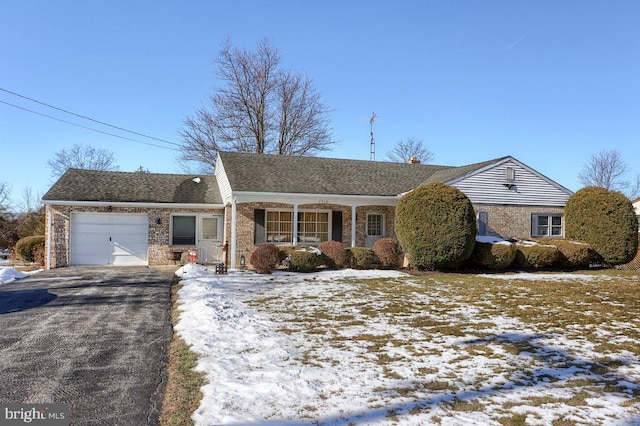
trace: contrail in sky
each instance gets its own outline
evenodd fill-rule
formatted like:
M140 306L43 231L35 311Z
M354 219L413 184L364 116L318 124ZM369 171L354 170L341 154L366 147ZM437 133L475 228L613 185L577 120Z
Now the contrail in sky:
M508 46L506 50L510 50L511 49L518 44L528 36L528 34L525 34L524 36L514 42L510 45Z

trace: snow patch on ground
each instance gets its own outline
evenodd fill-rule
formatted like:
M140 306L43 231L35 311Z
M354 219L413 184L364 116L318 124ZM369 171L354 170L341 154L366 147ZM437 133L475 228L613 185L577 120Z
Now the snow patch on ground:
M562 330L541 332L536 326L447 296L446 290L435 294L418 290L423 283L397 271L359 271L350 269L309 274L278 272L268 276L233 270L227 275L214 275L214 271L198 265L186 265L177 272L183 286L179 292L180 320L175 329L200 357L196 370L204 372L209 383L202 388L204 396L193 418L198 425L224 424L299 425L395 424L412 425L432 424L436 418L444 425L499 424L496 420L510 414L502 408L508 404L523 410L529 424L551 424L560 414L581 424L625 424L640 417L640 410L629 405L629 395L640 392L638 353L617 354L616 361L624 364L618 369L617 385L626 392L608 392L577 408L561 402L573 398L580 388L572 385L572 380L594 381L594 360L601 356L590 342ZM384 285L416 286L414 299L422 306L444 306L448 308L410 313L399 319L388 296L375 298L375 287L362 287L361 280L388 278ZM567 274L508 274L487 276L503 279L589 280L591 275ZM427 332L425 328L407 325L419 320L459 327L464 334ZM475 410L451 410L456 401L481 405ZM534 405L527 402L548 398L547 404ZM312 319L301 326L296 321L300 316ZM513 353L511 347L527 348ZM480 334L468 335L467 328ZM338 317L353 317L348 322Z
M28 273L21 272L13 268L7 267L0 267L0 284L7 283L11 282L17 279L22 279L39 272L43 272L43 269L36 270L27 272Z

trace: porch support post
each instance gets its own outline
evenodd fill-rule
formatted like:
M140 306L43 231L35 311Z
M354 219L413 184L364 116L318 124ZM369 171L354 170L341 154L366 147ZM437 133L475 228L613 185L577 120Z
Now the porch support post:
M232 208L231 215L231 245L230 250L231 262L230 269L236 269L236 249L237 227L237 201L236 197L233 197L231 207Z
M51 245L53 240L52 235L52 222L53 224L52 215L52 211L51 207L48 203L46 206L47 228L46 258L45 265L45 269L51 269L51 251L52 253Z
M352 206L352 210L351 231L351 245L352 247L356 247L356 206Z
M297 246L298 244L298 204L294 204L293 207L294 207L293 214L293 231L292 229L293 235L293 246Z

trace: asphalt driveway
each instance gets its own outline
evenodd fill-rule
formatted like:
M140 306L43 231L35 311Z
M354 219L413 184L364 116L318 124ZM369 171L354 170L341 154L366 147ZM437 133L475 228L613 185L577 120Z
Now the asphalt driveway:
M168 346L171 338L170 308L170 287L173 274L143 267L72 267L42 272L30 277L0 286L0 403L64 403L69 405L71 424L84 425L96 424L133 425L157 424L166 375Z

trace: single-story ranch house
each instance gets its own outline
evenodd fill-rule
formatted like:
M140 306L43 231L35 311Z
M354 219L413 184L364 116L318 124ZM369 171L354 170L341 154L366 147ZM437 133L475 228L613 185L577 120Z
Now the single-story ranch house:
M337 240L348 246L370 246L381 237L394 237L394 212L399 198L405 193L429 182L440 182L457 187L472 201L477 217L479 234L518 238L547 237L562 237L564 233L563 207L573 192L510 156L459 167L422 164L415 160L407 164L314 157L295 157L219 151L214 175L195 176L189 175L112 172L69 169L42 198L46 208L46 268L54 268L75 265L161 265L175 262L183 252L196 252L199 263L217 263L228 259L230 269L238 267L259 244L314 245L326 240Z

